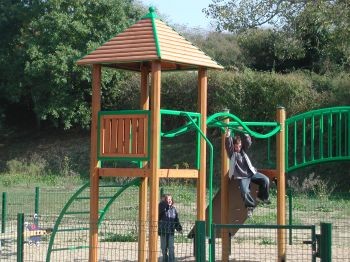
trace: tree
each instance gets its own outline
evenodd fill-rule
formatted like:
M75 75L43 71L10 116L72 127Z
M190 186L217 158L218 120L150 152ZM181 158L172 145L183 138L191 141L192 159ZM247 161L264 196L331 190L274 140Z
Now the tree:
M288 50L289 46L280 42L276 51L276 57L288 53L287 57L293 54L297 55L290 57L302 68L307 68L319 72L324 72L330 69L337 67L341 69L348 69L350 65L349 59L350 55L350 2L342 0L320 0L316 1L300 0L254 0L250 1L228 0L213 0L211 4L207 8L203 10L207 16L215 20L217 29L220 31L224 30L239 33L248 29L255 29L263 26L272 29L279 34L280 39L289 39L285 43L293 42L293 49L297 48L303 49L303 52L296 52ZM301 60L300 53L305 53Z
M91 89L90 68L77 66L76 61L139 19L145 13L145 9L131 0L102 0L98 1L80 0L73 1L65 0L8 1L0 5L0 29L6 29L0 42L1 66L0 86L1 90L0 101L6 105L15 104L16 111L24 109L21 105L25 104L26 109L34 113L39 126L44 119L57 126L62 126L66 129L76 126L88 127L90 120L90 99ZM111 99L118 99L118 84L129 77L127 74L104 69L102 88L102 100L109 104ZM7 114L11 113L7 110Z
M204 51L204 52L226 68L242 68L243 64L241 50L238 44L237 37L235 34L229 33L219 33L215 32L203 33L199 33L191 31L187 33L189 40Z

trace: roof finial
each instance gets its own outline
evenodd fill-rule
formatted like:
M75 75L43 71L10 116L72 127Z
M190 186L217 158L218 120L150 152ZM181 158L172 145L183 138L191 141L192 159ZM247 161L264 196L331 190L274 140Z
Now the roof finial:
M155 11L155 7L151 6L150 8L149 6L149 13L142 17L142 19L153 18L158 18L158 17Z

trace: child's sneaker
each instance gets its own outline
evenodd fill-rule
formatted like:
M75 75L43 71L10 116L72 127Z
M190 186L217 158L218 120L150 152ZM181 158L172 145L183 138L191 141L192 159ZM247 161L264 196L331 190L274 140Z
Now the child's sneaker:
M251 218L253 216L253 212L254 208L252 207L248 207L247 210L247 214L248 218Z

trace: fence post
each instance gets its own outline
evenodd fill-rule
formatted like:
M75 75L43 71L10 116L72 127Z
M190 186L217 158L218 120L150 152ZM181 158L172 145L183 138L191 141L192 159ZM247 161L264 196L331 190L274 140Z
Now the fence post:
M332 258L332 224L330 223L321 223L320 226L321 231L320 242L320 257L322 262L331 262Z
M206 238L206 222L204 221L197 220L195 223L195 231L196 229L195 238L196 243L195 248L196 246L195 253L196 261L199 262L207 261L206 260L205 242Z
M292 197L293 199L292 191L290 190L288 190L287 196L288 194L289 210L289 225L293 225L292 207L293 203L292 203L293 201ZM292 245L292 227L290 227L289 232L289 245Z
M1 233L5 233L6 224L7 214L7 194L8 193L4 192L2 194L2 218L1 229Z
M23 262L23 256L24 238L23 234L24 230L24 214L22 213L18 213L17 216L17 262Z
M39 187L35 187L35 205L34 214L33 219L34 217L34 222L37 226L39 222L38 219L39 215L39 211L40 195L40 189ZM36 213L36 217L35 215Z

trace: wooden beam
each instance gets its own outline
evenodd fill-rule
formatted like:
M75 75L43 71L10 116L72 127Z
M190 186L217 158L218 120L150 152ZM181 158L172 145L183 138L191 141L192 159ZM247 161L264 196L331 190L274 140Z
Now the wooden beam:
M92 110L91 133L91 137L90 172L90 234L89 239L90 243L89 254L89 262L97 262L98 258L98 212L99 208L98 204L99 200L99 183L97 155L97 145L98 123L98 112L100 111L101 91L101 65L93 65L92 70Z
M99 168L99 176L102 177L137 177L146 178L151 176L151 170L145 167L143 168ZM196 169L160 169L158 170L159 176L159 178L184 178L197 179L199 175L199 171Z
M148 176L141 179L139 191L139 229L138 250L139 248L138 255L138 261L146 262L146 245L147 241L146 237L147 213L147 205L148 197L147 199L148 183ZM149 110L149 91L148 84L149 70L148 66L142 65L141 68L141 87L140 104L140 108L144 110ZM142 165L143 169L147 166L147 162L143 162ZM147 137L144 138L148 141ZM148 135L148 129L147 132Z
M141 177L146 178L144 177L149 177L150 173L150 169L146 168L99 168L99 176L104 177Z
M286 225L286 207L285 198L286 192L285 169L285 117L286 119L285 110L282 106L277 109L277 121L280 125L281 129L276 138L276 159L277 181L277 225ZM278 243L278 261L283 262L281 261L286 261L286 229L278 229L277 233Z
M160 61L153 61L152 64L151 80L152 78L151 87L151 128L150 132L151 138L151 142L150 167L151 171L150 180L150 204L149 206L150 210L149 233L149 261L154 262L158 261L158 214L159 192L159 165L160 137L160 114L161 80L161 65Z
M166 178L189 178L198 179L199 173L200 172L196 169L160 169L159 177Z

